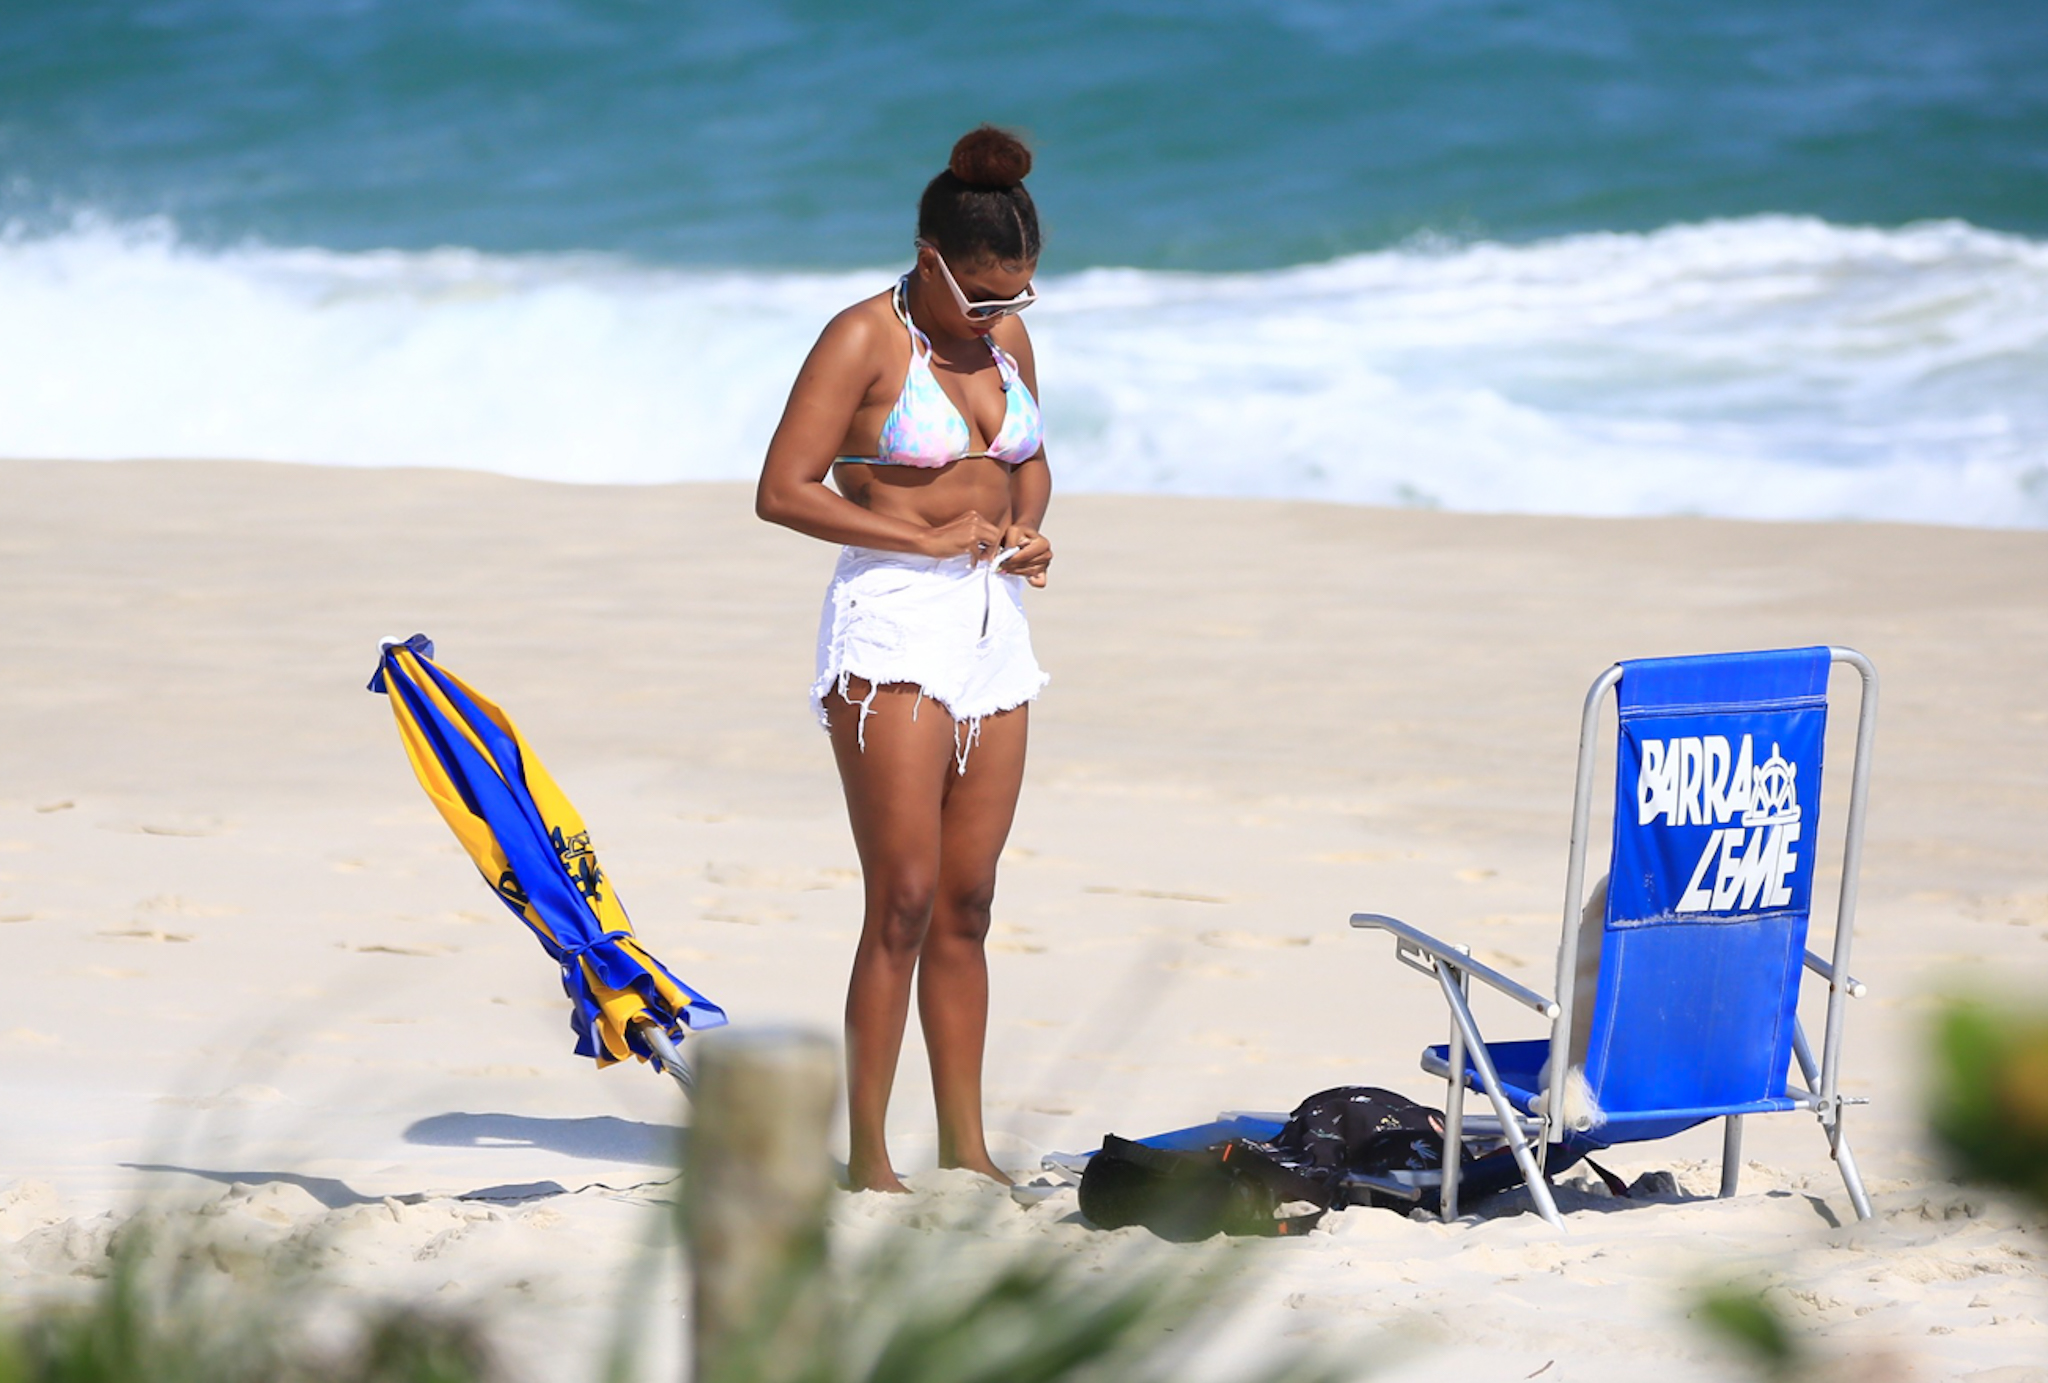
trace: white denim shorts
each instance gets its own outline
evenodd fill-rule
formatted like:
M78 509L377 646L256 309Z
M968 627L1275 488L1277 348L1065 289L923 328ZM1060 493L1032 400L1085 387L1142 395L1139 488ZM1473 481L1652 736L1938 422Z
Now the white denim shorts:
M825 698L832 694L860 707L860 744L877 687L892 683L912 683L944 709L965 732L956 736L957 762L963 773L982 718L1030 702L1049 681L1034 657L1022 601L1025 579L963 556L942 559L850 546L843 548L822 607L811 703L822 724L827 724ZM866 679L870 690L857 703L848 693L850 678Z

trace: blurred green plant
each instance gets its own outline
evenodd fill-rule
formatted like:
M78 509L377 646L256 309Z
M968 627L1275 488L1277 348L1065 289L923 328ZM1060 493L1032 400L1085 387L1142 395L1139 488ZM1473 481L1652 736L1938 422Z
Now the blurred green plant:
M1246 1246L1141 1246L1106 1265L1047 1244L1017 1243L971 1215L939 1231L901 1227L881 1235L878 1246L837 1263L813 1261L803 1271L829 1275L835 1320L795 1374L807 1383L1164 1383L1185 1377L1196 1359L1208 1360L1204 1375L1231 1383L1336 1383L1357 1373L1292 1349L1261 1346L1257 1362L1232 1375L1215 1369L1212 1354L1257 1281ZM372 1306L335 1329L336 1304L314 1271L293 1269L256 1280L221 1273L207 1248L202 1221L147 1211L131 1220L111 1245L107 1274L83 1300L45 1300L0 1313L0 1383L491 1383L503 1377L487 1347L485 1324L473 1315L424 1312L401 1305ZM590 1375L621 1383L638 1375L626 1330L618 1331ZM774 1333L773 1302L801 1298L793 1291L771 1293L759 1329ZM328 1329L306 1329L317 1314Z
M1760 1290L1731 1286L1710 1290L1701 1297L1694 1314L1696 1318L1768 1378L1790 1378L1802 1372L1807 1358L1801 1343Z
M1218 1383L1338 1383L1358 1377L1363 1365L1268 1340L1260 1342L1256 1360L1233 1372L1216 1366L1217 1353L1257 1289L1259 1245L1133 1243L1120 1254L1084 1257L1054 1243L1019 1241L989 1213L976 1211L936 1227L894 1226L857 1254L802 1255L755 1297L752 1315L700 1383L1175 1383L1196 1371ZM821 1284L828 1304L821 1321L812 1311ZM621 1383L634 1371L615 1365L607 1383Z
M107 1275L83 1301L46 1300L0 1317L0 1383L488 1383L495 1375L481 1330L471 1320L394 1305L375 1307L358 1319L350 1345L317 1344L304 1327L316 1299L311 1278L294 1271L252 1283L209 1271L202 1235L171 1218L149 1212L132 1219L110 1245Z
M1943 1007L1932 1029L1927 1119L1932 1134L1961 1180L2018 1193L2038 1207L2048 1208L2048 1012L1958 998ZM1730 1286L1701 1294L1693 1316L1770 1378L1790 1378L1811 1372L1811 1353L1760 1291Z
M1146 1244L1094 1267L1059 1246L1004 1243L995 1233L975 1233L972 1223L961 1226L988 1258L979 1268L946 1236L900 1231L858 1260L837 1286L843 1328L822 1357L818 1383L1164 1383L1185 1378L1203 1360L1206 1375L1239 1383L1338 1383L1359 1371L1272 1341L1262 1342L1258 1361L1227 1375L1213 1366L1223 1340L1257 1285L1256 1246L1217 1244L1190 1247Z
M1929 1120L1935 1137L1964 1179L2017 1192L2048 1208L2048 1013L1960 1000L1949 1005L1940 1016L1935 1030Z

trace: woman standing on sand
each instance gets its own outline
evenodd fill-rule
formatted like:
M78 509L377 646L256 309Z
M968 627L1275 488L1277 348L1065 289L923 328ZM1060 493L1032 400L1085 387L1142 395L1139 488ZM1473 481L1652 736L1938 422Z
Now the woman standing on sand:
M822 614L812 702L831 738L864 875L865 911L846 1007L851 1187L902 1190L885 1147L885 1120L914 978L931 1065L942 1167L965 1167L1006 1182L984 1145L981 1084L988 1001L985 949L998 858L1013 819L1025 758L1028 705L1047 681L1032 652L1021 600L1022 585L1044 586L1052 548L1038 530L1050 498L1031 341L1016 314L1029 305L1041 241L1034 203L1023 185L1032 155L1013 134L984 125L963 137L919 201L915 266L892 288L843 310L827 325L799 373L764 464L756 496L758 516L843 547Z

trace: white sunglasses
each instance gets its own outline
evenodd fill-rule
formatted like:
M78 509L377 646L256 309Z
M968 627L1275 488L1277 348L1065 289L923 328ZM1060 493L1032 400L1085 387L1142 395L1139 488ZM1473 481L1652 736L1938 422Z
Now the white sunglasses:
M1035 289L1029 284L1014 298L1003 300L969 301L959 286L944 258L935 245L920 239L914 242L920 248L931 249L941 268L941 272L962 312L970 321L987 322L1018 313L1038 301Z

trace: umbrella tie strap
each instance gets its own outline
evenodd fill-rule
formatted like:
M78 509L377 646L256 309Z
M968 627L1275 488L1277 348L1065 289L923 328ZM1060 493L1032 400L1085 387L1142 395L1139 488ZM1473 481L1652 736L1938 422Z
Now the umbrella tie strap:
M598 946L608 942L615 942L629 937L631 933L624 931L610 931L590 940L571 947L566 947L561 950L560 962L565 970L573 967L576 961L587 955Z

